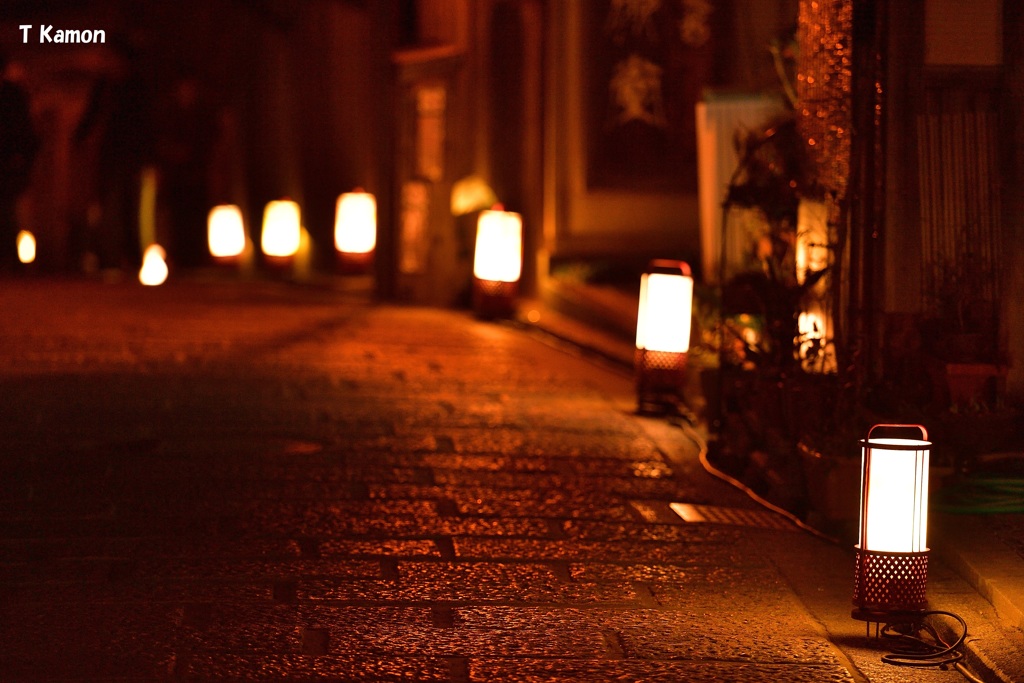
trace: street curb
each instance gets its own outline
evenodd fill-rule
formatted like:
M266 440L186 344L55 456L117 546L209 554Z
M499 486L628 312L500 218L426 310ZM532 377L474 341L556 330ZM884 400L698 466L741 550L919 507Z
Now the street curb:
M522 327L535 330L565 343L586 354L598 357L621 372L633 374L633 345L619 335L608 333L550 308L535 300L523 301L520 311L514 322Z
M954 518L947 515L941 518L941 522L938 526L938 535L943 541L938 544L938 553L946 564L953 568L993 605L1003 620L1013 627L1024 629L1024 561L1008 547L1004 547L994 538L982 519L971 516L958 516Z

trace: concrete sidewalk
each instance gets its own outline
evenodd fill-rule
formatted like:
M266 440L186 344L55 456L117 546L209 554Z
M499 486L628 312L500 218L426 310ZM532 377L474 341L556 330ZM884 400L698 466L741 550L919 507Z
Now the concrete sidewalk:
M362 681L960 681L960 672L903 670L880 663L883 642L864 637L864 625L849 618L853 553L797 528L709 474L700 463L701 436L684 424L635 415L632 378L611 360L532 329L479 321L462 312L374 305L341 289L258 282L234 285L174 282L156 289L73 281L22 280L0 282L0 398L0 575L2 579L0 681L305 680ZM995 609L958 575L937 562L928 582L933 601L964 615L990 659L968 662L986 681L1020 680L1021 631L1000 621Z

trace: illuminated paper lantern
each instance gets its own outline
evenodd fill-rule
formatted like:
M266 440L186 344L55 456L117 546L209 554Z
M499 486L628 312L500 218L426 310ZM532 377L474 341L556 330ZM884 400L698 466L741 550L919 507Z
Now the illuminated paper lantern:
M265 208L262 227L261 246L264 255L282 261L290 261L299 249L301 241L301 222L299 205L295 202L290 200L276 200L268 203Z
M334 236L336 252L342 271L350 273L363 273L368 271L373 261L377 235L376 199L374 195L358 189L341 195L337 199Z
M237 261L242 255L246 248L246 236L241 209L235 205L220 205L211 209L208 218L208 242L210 253L216 260L230 262Z
M486 316L501 316L511 314L514 310L522 268L522 219L520 214L502 210L499 204L490 210L482 211L478 219L473 267L474 283L474 307L477 313Z
M664 408L669 403L681 401L691 332L693 281L689 265L681 261L657 259L651 262L641 278L636 334L635 367L639 410L643 411L656 406Z
M926 592L928 560L927 531L930 443L924 427L919 425L875 425L861 442L862 448L859 543L856 547L856 570L852 617L869 622L891 622L894 615L924 611L927 607ZM873 438L871 434L878 428L919 430L922 438Z
M32 233L28 231L23 230L18 233L16 240L16 244L19 261L24 264L28 264L34 262L36 257L36 241Z
M478 220L474 259L474 274L478 279L500 282L516 282L520 279L522 264L522 220L520 214L496 209L482 211Z
M166 262L166 254L164 249L157 244L153 244L146 248L143 257L142 265L139 272L139 279L142 284L148 286L157 286L163 284L166 280L169 274Z
M337 200L335 230L335 245L337 250L342 253L365 254L375 250L377 233L376 202L374 195L358 190L340 195Z

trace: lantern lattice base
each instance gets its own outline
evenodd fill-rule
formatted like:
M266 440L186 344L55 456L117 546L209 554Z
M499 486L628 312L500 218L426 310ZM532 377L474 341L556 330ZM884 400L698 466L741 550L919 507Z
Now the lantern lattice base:
M667 408L676 409L683 400L683 392L686 376L687 352L671 352L650 350L637 348L635 352L635 368L638 406L638 410L643 413L653 409L662 411Z
M926 590L928 562L928 551L916 552L893 552L869 551L856 547L856 568L853 601L855 608L852 613L852 618L872 622L889 621L893 615L899 613L906 614L927 610Z
M499 318L512 316L515 312L518 292L518 282L511 282L491 280L483 280L475 277L473 287L473 309L476 314L485 318Z

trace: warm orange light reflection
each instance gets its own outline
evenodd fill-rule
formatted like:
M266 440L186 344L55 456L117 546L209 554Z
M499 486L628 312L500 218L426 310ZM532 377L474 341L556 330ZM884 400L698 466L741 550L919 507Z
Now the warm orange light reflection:
M261 245L263 253L268 256L285 258L293 256L299 249L301 238L300 208L296 202L289 200L270 201L265 207L262 230Z
M828 207L823 201L802 200L798 207L798 218L795 255L796 274L798 283L803 285L808 274L820 271L829 265ZM824 281L819 281L814 289L821 292L824 288Z
M376 243L376 203L374 195L359 190L340 195L337 201L335 229L335 246L338 251L345 253L365 254L374 250Z
M210 210L208 221L208 242L210 253L214 258L232 258L240 256L245 249L246 239L244 225L241 210L237 205L219 205Z
M493 206L497 203L498 199L494 192L484 179L476 175L470 175L455 182L452 187L450 199L450 209L453 216L461 216Z
M498 210L486 210L481 212L478 220L473 272L478 279L502 282L516 282L520 279L522 264L522 220L520 214Z
M798 319L798 330L801 340L810 341L821 340L825 339L825 323L823 317L816 312L806 312L799 313ZM799 352L800 358L806 358L806 350L802 347Z
M167 278L168 274L168 268L165 260L166 256L164 249L157 244L153 244L146 248L143 257L143 261L139 273L139 280L143 285L152 286L157 286L163 284Z
M680 274L656 273L647 273L642 276L636 335L636 348L645 350L681 353L688 352L690 337L693 284L692 277Z
M24 264L33 263L36 257L36 241L33 234L29 231L21 230L17 236L17 249L19 261Z

